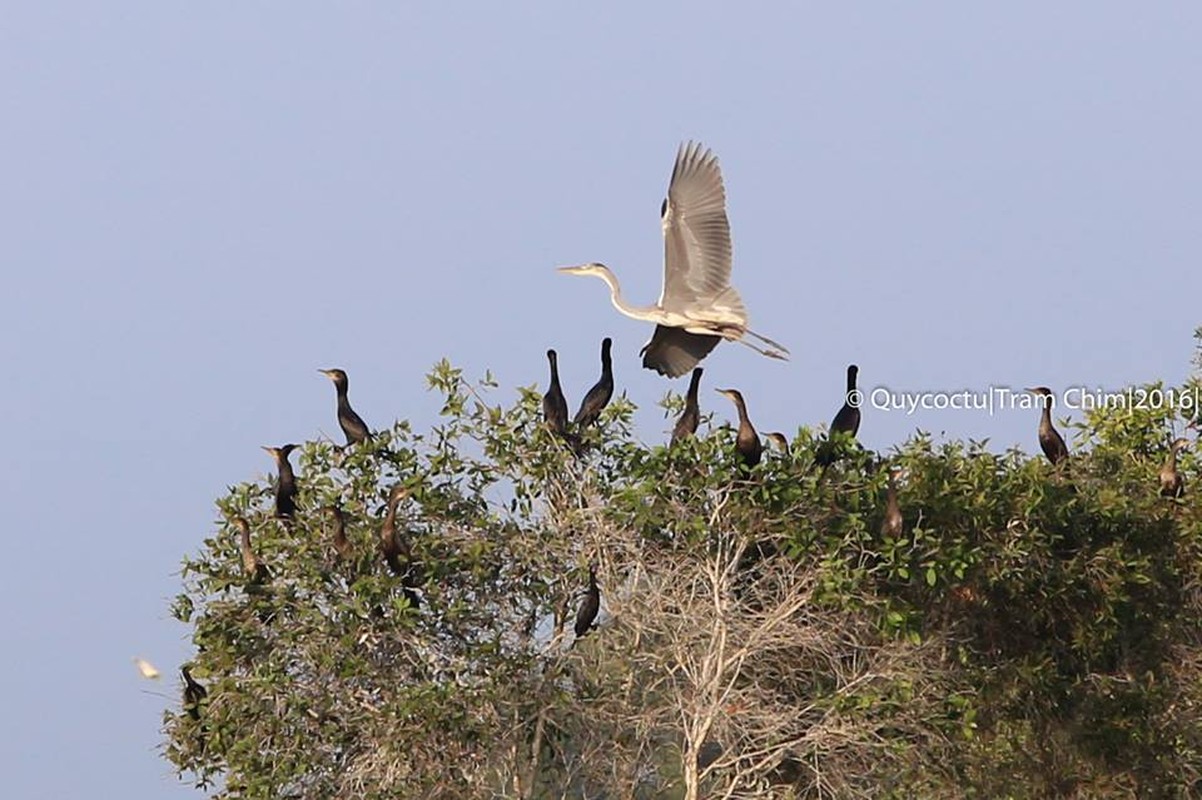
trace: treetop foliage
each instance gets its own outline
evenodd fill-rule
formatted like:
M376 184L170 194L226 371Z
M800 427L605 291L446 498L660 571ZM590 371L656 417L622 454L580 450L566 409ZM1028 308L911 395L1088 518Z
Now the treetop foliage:
M1171 443L1193 418L1174 408L1098 409L1073 426L1068 463L1056 467L1017 450L994 454L984 442L936 442L923 431L882 455L835 436L840 458L827 472L812 465L824 437L802 428L786 453L771 449L748 477L737 469L732 428L715 424L672 446L640 443L633 434L634 404L618 396L573 448L542 425L539 390L524 387L511 405L499 401L492 376L473 383L444 360L427 378L444 399L440 423L419 434L404 420L349 448L311 440L299 449L295 519L275 518L270 482L241 482L219 500L216 527L182 566L184 587L171 610L193 633L192 675L208 689L202 700L165 712L166 758L200 787L222 798L337 797L899 797L1178 797L1202 794L1202 533L1193 450L1178 453L1184 496L1162 497L1158 480ZM594 564L602 600L596 629L578 640L571 629ZM380 538L385 509L398 485L395 540L405 561L399 573L384 564ZM236 519L250 522L252 555L270 568L266 581L247 574ZM882 532L891 474L904 520L900 536ZM334 547L338 507L350 548ZM682 401L673 394L662 403L671 415Z

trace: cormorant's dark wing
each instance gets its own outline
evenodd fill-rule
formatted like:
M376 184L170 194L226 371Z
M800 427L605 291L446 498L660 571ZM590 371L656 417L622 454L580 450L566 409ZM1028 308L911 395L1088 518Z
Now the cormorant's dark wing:
M682 329L657 325L651 340L642 348L643 366L671 378L675 378L689 371L711 352L722 337L714 335L696 334L688 332Z

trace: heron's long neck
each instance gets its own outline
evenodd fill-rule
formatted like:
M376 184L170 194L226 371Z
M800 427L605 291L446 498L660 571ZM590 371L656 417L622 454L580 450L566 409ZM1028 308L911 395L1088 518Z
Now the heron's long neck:
M625 315L635 319L645 319L642 313L650 308L631 305L624 299L617 278L607 270L597 274L604 280L610 290L611 296L611 301L615 308Z

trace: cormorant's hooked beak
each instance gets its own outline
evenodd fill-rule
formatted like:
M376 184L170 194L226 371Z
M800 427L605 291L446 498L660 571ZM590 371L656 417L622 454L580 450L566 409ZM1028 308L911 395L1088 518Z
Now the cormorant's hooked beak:
M585 274L588 265L577 265L573 266L566 266L558 267L557 271L564 274L577 275Z

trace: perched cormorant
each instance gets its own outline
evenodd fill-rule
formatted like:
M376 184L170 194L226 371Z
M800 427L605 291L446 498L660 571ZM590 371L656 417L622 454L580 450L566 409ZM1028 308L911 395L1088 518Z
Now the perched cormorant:
M273 447L263 446L262 449L272 455L276 463L278 474L275 501L275 516L290 521L293 517L296 509L295 498L297 490L295 475L288 459L290 454L299 445L291 444L286 444L280 447Z
M698 426L700 418L698 395L700 380L704 369L699 367L693 370L686 396L685 406L674 427L671 440L674 443L694 435Z
M183 666L180 670L185 683L183 691L183 708L193 720L199 721L201 716L200 705L208 694L206 688L192 677L189 666Z
M748 471L760 462L762 454L763 446L757 433L749 418L744 400L740 392L734 389L717 389L716 391L730 399L735 404L739 418L739 424L736 441L736 448L742 468Z
M407 559L409 554L406 542L402 543L396 534L396 527L395 523L399 502L407 496L407 491L402 484L397 484L391 490L388 498L386 512L380 530L380 541L381 551L390 570L396 575L401 575L404 571L402 557Z
M602 340L601 353L602 372L598 381L586 394L572 422L581 428L594 424L602 411L610 401L614 388L611 353L612 340L608 336Z
M567 433L568 417L568 406L560 384L557 360L557 352L553 349L549 349L546 354L550 367L550 384L542 399L542 405L544 420L551 432L559 436L563 436Z
M827 440L819 447L814 461L825 468L837 461L836 447L833 436L837 433L847 434L854 438L858 432L861 420L861 413L858 401L853 404L853 393L857 392L856 385L858 367L854 364L847 366L845 399L843 404L832 420Z
M340 559L347 561L353 559L353 548L346 535L344 514L339 505L335 503L325 508L332 518L334 526L333 543L336 552Z
M348 399L348 378L346 372L339 368L318 370L334 383L337 394L337 413L338 421L347 441L348 446L364 441L372 435L363 419L352 409Z
M791 453L791 449L789 441L783 433L779 432L771 432L764 435L767 439L777 447L787 459Z
M593 627L600 608L600 594L596 579L596 564L589 564L589 584L577 614L574 627L576 638L580 638L586 635Z
M1051 410L1054 403L1054 397L1052 391L1047 387L1042 386L1026 389L1041 397L1042 411L1038 431L1038 436L1041 447L1045 455L1054 466L1067 459L1069 455L1065 442L1053 425L1051 415Z
M384 519L380 529L380 544L382 553L391 572L402 579L403 591L413 608L420 608L420 598L411 584L412 577L411 552L407 539L397 535L396 524L397 509L400 502L409 494L403 485L396 484L390 492Z
M261 561L252 549L250 537L250 525L244 517L238 516L234 521L239 530L239 547L244 571L249 579L249 587L259 587L270 581L271 577L270 571L266 564Z
M1171 443L1167 459L1159 474L1161 487L1160 494L1166 497L1181 498L1184 493L1184 479L1177 468L1177 454L1179 450L1189 445L1188 439L1178 438Z
M880 532L882 539L891 539L896 540L900 538L904 531L904 522L899 503L894 471L890 470L888 474L887 491L885 512L881 523Z

